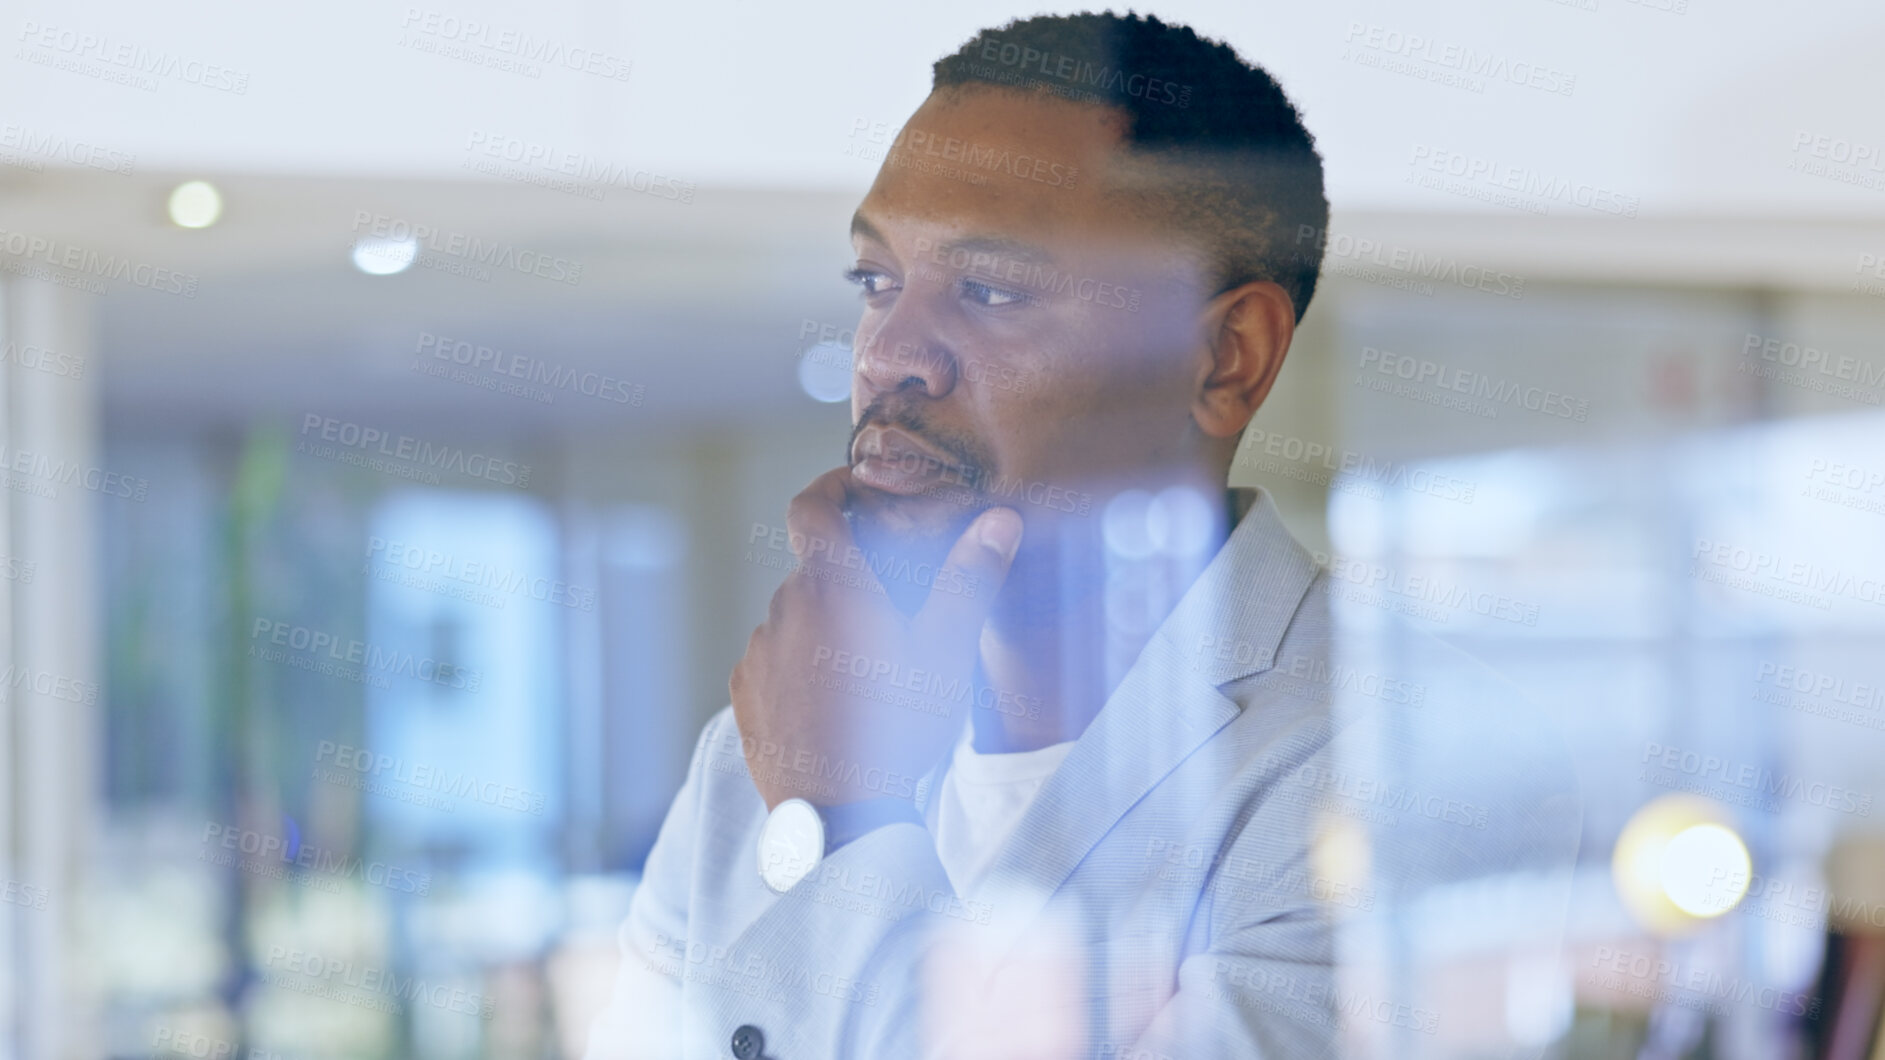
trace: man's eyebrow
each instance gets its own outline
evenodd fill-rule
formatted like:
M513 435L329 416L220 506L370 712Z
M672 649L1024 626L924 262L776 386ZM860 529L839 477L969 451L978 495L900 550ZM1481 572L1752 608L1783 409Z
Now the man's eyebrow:
M876 227L859 211L854 213L850 227L850 234L853 239L862 236L883 244L888 245L888 241Z
M972 258L982 254L982 260L993 258L1050 264L1054 261L1054 253L1043 247L1020 240L1011 240L1005 236L970 236L961 240L951 240L936 247L932 252L945 258L954 258L959 251L964 251ZM861 212L850 214L850 238L855 241L858 236L889 246L891 241Z

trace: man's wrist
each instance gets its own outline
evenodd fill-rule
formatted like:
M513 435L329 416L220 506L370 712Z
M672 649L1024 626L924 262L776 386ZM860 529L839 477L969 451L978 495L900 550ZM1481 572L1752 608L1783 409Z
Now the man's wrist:
M824 826L824 855L829 856L839 848L876 829L899 823L925 824L924 817L911 800L895 796L882 796L851 802L814 806Z
M924 824L923 816L912 801L894 797L881 797L820 807L800 798L786 799L772 808L762 826L757 850L759 878L775 893L784 894L815 869L818 864L843 846L872 831L898 823Z

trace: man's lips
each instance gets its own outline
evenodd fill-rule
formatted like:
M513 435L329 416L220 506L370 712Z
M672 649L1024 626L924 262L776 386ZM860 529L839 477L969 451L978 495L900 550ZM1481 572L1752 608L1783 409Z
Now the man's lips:
M941 454L912 435L892 427L872 426L860 433L853 449L853 475L858 482L885 492L904 495L917 495L934 489L940 485L969 486L973 481L973 472Z

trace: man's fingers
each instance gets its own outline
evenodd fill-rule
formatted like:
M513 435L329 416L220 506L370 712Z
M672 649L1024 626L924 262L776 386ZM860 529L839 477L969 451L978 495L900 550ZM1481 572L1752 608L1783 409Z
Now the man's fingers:
M955 543L924 604L912 622L921 636L976 638L1008 574L1023 533L1023 521L1016 510L997 506L981 513Z
M762 625L755 628L749 639L746 649L741 659L734 668L729 679L730 702L736 705L736 714L744 704L744 690L749 682L748 668L762 664L767 626Z
M843 514L852 470L847 467L840 467L820 475L790 501L786 517L789 544L796 557L805 563L817 560L835 561L847 554L852 544L850 528Z

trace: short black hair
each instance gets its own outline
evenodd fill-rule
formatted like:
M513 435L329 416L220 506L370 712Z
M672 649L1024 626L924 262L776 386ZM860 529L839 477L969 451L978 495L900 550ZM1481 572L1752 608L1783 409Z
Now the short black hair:
M1269 72L1242 59L1227 45L1152 16L1108 12L1037 16L983 31L933 66L933 90L979 85L1043 92L1114 108L1126 114L1130 184L1146 207L1203 245L1218 293L1255 280L1275 281L1289 293L1299 322L1317 285L1328 215L1321 158L1295 107Z

